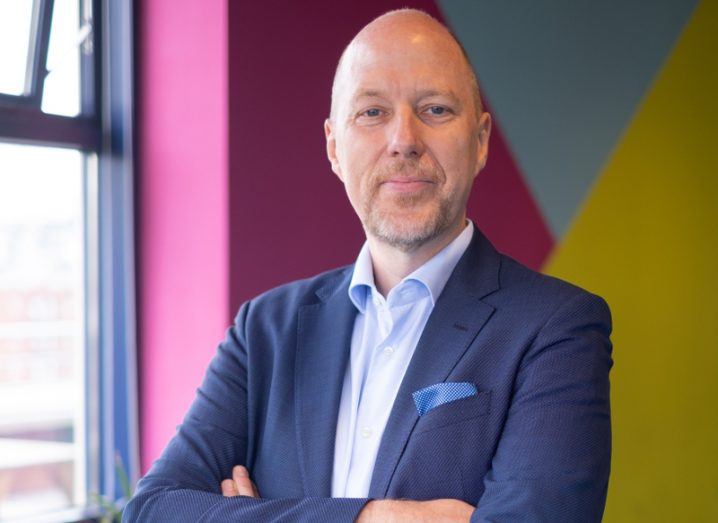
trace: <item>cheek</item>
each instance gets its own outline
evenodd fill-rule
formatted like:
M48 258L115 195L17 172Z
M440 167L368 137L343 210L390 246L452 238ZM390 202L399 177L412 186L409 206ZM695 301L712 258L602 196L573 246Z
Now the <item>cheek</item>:
M383 152L385 145L385 140L383 131L378 128L351 128L347 129L342 137L342 150L347 161L350 161L357 165L375 160Z
M447 178L447 182L452 185L460 185L471 184L475 173L473 172L476 162L476 151L471 142L466 139L466 135L459 135L453 140L445 142L441 148L437 152L438 159L444 171Z
M367 192L366 183L366 178L359 169L359 167L356 163L356 161L352 162L352 158L348 157L342 168L345 191L352 206L356 209L358 204L365 198L364 194Z
M375 168L380 157L380 153L375 145L365 137L361 136L354 136L350 134L346 138L346 142L347 146L343 147L341 159L342 168L345 178L345 182L348 192L356 193L364 187L368 185L368 181L370 174Z

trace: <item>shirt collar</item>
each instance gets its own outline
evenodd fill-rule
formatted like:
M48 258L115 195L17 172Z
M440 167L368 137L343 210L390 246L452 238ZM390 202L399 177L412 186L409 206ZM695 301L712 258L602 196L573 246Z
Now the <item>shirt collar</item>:
M414 280L424 285L428 290L433 305L439 297L456 265L470 243L474 229L473 222L469 221L464 229L454 240L425 263L403 279L399 285L409 280ZM364 313L366 308L366 300L370 297L372 292L378 292L375 286L372 262L368 242L365 242L356 260L348 291L349 297L359 312Z
M369 297L372 290L376 290L373 275L373 270L370 252L368 242L365 242L361 249L354 266L353 274L350 283L348 291L351 300L360 313L364 313L366 306L366 301Z

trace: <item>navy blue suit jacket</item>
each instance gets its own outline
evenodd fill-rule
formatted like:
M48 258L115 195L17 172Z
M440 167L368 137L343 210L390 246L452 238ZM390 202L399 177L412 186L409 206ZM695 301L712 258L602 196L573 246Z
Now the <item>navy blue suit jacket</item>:
M428 321L398 393L380 445L369 492L369 498L460 499L477 506L471 521L589 522L601 520L609 475L610 449L609 370L611 366L610 313L603 300L572 285L534 272L498 253L477 229L470 245L455 268ZM336 419L356 311L346 293L353 270L350 266L271 290L243 305L211 363L197 395L178 432L138 486L137 493L125 509L123 521L353 521L367 499L330 499ZM479 394L440 405L420 417L411 395L414 391L444 381L475 383ZM237 464L246 464L263 498L222 498L220 484Z

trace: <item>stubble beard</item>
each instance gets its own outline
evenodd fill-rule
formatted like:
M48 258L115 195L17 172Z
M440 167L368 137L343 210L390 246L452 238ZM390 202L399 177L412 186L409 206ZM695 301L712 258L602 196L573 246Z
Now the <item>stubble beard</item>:
M386 195L381 195L381 181L386 179L387 170L371 177L371 184L370 198L364 202L363 225L367 233L384 243L405 252L411 252L440 235L452 225L454 211L451 198L436 196L437 186L431 187L431 192L427 192L429 188L415 193ZM421 178L430 178L436 182L442 178L437 172L423 170ZM388 172L400 172L404 165L392 167ZM420 213L416 215L410 211L421 205Z

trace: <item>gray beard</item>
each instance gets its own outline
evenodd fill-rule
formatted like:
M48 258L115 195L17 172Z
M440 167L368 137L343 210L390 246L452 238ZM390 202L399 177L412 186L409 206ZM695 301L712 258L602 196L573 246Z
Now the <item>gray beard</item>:
M427 242L432 240L448 229L452 223L451 203L446 199L442 199L436 212L421 223L397 222L400 218L392 217L390 213L382 212L379 208L368 203L365 207L365 219L363 224L366 232L381 241L404 252L412 252ZM421 196L419 198L412 196L402 197L400 202L401 206L412 207Z

